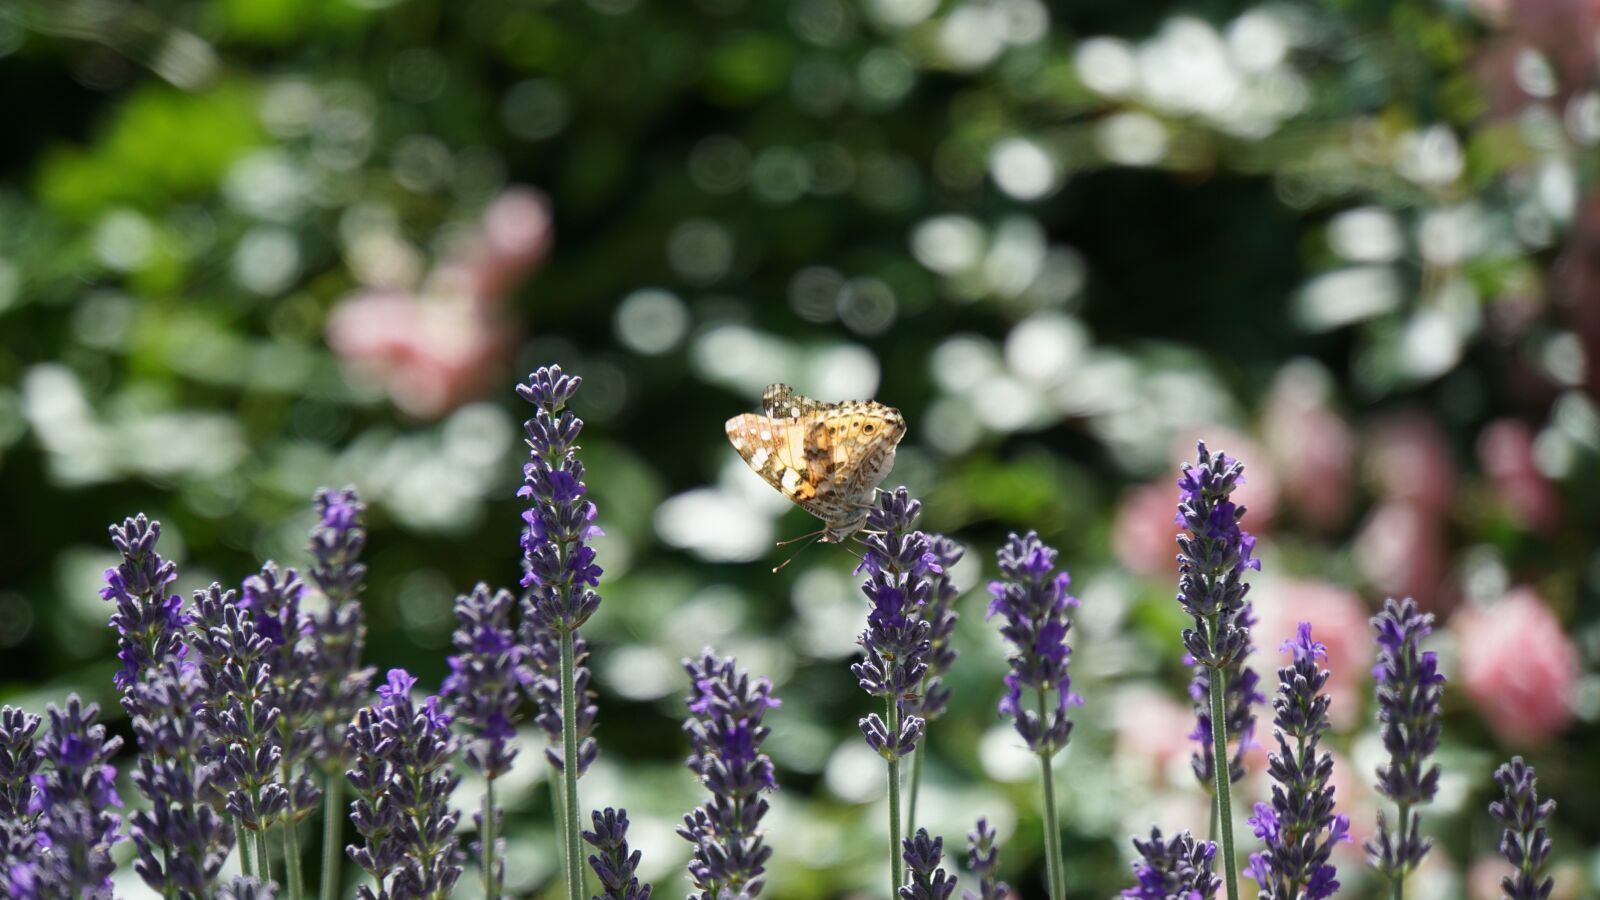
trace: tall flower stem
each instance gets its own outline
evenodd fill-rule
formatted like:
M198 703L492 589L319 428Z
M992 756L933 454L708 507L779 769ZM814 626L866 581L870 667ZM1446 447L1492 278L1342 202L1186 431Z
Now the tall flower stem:
M292 806L285 810L283 832L283 845L285 861L285 874L290 900L302 900L304 891L300 860L298 834L295 811ZM285 755L282 769L284 784L294 784L293 769Z
M560 630L560 682L562 705L563 768L564 788L563 825L566 854L567 894L568 900L584 900L581 858L580 830L576 812L579 808L577 785L578 781L578 754L576 698L574 683L575 656L573 631L569 627Z
M335 773L330 773L325 780L324 791L323 840L320 891L320 900L337 900L340 892L339 865L343 855L342 842L342 827L344 816L342 805L343 777Z
M1392 900L1403 900L1406 873L1403 869L1391 878L1392 894ZM1398 805L1398 818L1402 835L1409 833L1410 811L1410 805L1404 800L1399 800Z
M912 754L906 800L907 810L905 825L906 832L914 834L916 829L917 810L921 779L924 762L924 748L920 743Z
M1043 786L1044 822L1047 886L1051 900L1063 900L1065 893L1065 881L1062 869L1064 861L1060 839L1059 822L1053 780L1052 754L1040 752L1039 756ZM1038 692L1040 717L1043 721L1048 713L1047 691L1042 689Z
M234 823L236 845L239 852L241 873L245 876L250 877L255 875L255 870L245 829L240 823Z
M495 865L495 818L494 779L489 779L486 783L486 788L483 803L483 822L481 839L484 886L487 900L498 900L498 882Z
M904 878L904 867L901 859L900 778L899 754L894 754L887 758L889 820L889 844L891 900L899 897ZM892 696L886 699L886 719L889 735L899 734L900 725L897 698Z
M258 876L264 881L271 880L271 868L265 822L263 826L254 831L254 841L256 849L257 869Z
M1222 667L1211 668L1209 683L1214 760L1218 761L1214 766L1219 827L1218 838L1219 853L1223 856L1224 884L1228 900L1238 900L1237 865L1234 854L1230 788L1230 767L1228 763L1225 702L1226 672ZM1214 630L1216 623L1214 618L1211 624Z

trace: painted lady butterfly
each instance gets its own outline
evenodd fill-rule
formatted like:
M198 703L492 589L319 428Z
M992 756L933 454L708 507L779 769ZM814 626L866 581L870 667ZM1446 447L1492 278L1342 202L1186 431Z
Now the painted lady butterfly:
M787 385L773 384L763 394L763 414L743 414L726 421L726 432L734 447L751 468L786 497L824 522L823 542L841 543L865 524L877 487L892 468L897 445L907 429L900 411L874 401L820 402L795 393Z

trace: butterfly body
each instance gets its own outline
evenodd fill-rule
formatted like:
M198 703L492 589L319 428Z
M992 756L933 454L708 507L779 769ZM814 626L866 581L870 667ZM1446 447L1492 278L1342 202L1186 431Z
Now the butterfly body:
M898 410L874 401L821 402L797 394L785 385L774 384L765 389L762 414L739 415L726 422L726 432L735 449L752 469L787 498L824 522L824 542L841 543L865 524L877 487L892 468L897 445L905 434L906 424Z

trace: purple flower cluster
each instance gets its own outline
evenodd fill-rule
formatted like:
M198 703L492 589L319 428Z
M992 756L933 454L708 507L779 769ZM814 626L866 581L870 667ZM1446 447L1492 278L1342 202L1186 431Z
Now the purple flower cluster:
M640 851L630 850L627 840L628 820L626 810L608 808L603 811L592 811L593 830L583 832L582 839L598 852L589 856L589 864L600 883L602 892L596 900L649 900L653 887L641 883L635 874L640 860Z
M868 513L863 561L857 571L869 573L862 588L872 606L866 628L858 640L866 656L850 668L862 689L872 696L885 698L892 705L894 722L887 722L875 712L859 721L868 745L890 762L911 755L922 733L925 720L908 712L908 700L916 695L929 668L932 626L922 613L932 596L932 577L940 572L928 535L914 529L921 505L902 487L879 494L877 505Z
M535 415L524 423L531 455L524 467L524 483L517 496L529 499L532 506L522 514L526 525L522 538L525 570L522 585L531 591L526 603L526 618L542 630L557 633L575 631L596 611L601 598L592 590L603 571L595 563L595 552L587 543L602 532L594 523L597 507L586 498L585 470L575 451L583 423L566 405L580 388L583 379L563 374L558 365L537 369L517 390L520 396L535 407Z
M1493 778L1502 789L1502 798L1489 804L1490 813L1503 828L1500 850L1514 870L1501 880L1505 900L1546 900L1554 888L1554 880L1543 873L1553 846L1545 825L1555 811L1555 800L1540 801L1534 769L1526 764L1520 756L1497 768Z
M1008 885L998 880L999 850L996 831L982 818L978 818L974 831L968 833L968 851L967 855L968 869L978 878L978 892L963 891L963 900L1004 900L1011 892Z
M535 722L544 733L548 742L545 752L546 761L558 772L562 771L562 702L559 675L559 639L556 634L538 626L525 616L520 631L524 652L523 685L536 707ZM586 664L589 654L587 642L579 635L573 634L577 752L577 774L582 777L598 756L599 748L593 734L598 714L597 695L591 686L592 672ZM523 609L527 611L529 602L524 598Z
M1036 533L1030 531L1024 538L1013 534L996 554L1001 577L988 586L993 598L987 612L990 618L999 615L1005 620L1000 633L1011 643L1010 670L1005 677L1006 692L999 704L999 712L1013 719L1015 728L1031 751L1048 759L1068 744L1073 724L1067 717L1068 706L1082 702L1071 690L1069 667L1072 650L1067 640L1071 623L1068 611L1078 605L1078 600L1067 593L1071 576L1065 571L1056 572L1057 551L1042 542ZM1038 693L1037 709L1026 708L1022 696L1024 688Z
M119 839L120 817L109 810L123 806L115 788L115 768L109 763L123 742L117 737L107 737L104 725L98 724L99 706L83 703L73 694L63 710L52 705L47 711L48 727L37 743L43 770L33 776L35 791L29 810L36 814L34 840L37 855L28 867L14 867L8 876L10 895L22 900L69 897L84 900L111 900L111 875L115 866L110 853L111 845Z
M1293 663L1278 670L1279 688L1274 702L1277 751L1269 755L1269 773L1274 781L1271 804L1256 803L1255 814L1248 821L1266 849L1250 856L1249 874L1258 883L1261 900L1323 900L1339 890L1336 868L1328 861L1335 843L1349 840L1347 816L1335 813L1334 789L1329 783L1333 766L1331 754L1319 751L1320 740L1328 727L1328 696L1322 692L1330 675L1318 662L1327 658L1327 646L1313 639L1310 623L1300 623L1296 637L1282 646L1293 655Z
M304 586L295 569L282 570L269 560L256 575L244 580L239 604L251 614L258 634L265 636L271 644L265 657L269 675L270 703L276 712L282 781L289 794L285 822L296 822L314 809L321 792L306 766L319 737L322 718L319 708L318 657L312 642L306 639L314 628L310 618L300 610Z
M919 828L913 836L902 841L902 857L910 877L909 882L899 889L899 900L947 900L954 892L958 882L941 867L943 856L943 839L931 837L925 829Z
M353 488L338 491L318 490L313 501L318 520L308 536L312 563L307 573L328 603L322 615L313 617L310 631L319 719L314 755L317 765L331 777L343 771L344 730L366 698L374 671L361 665L366 635L364 612L360 599L367 568L360 558L367 542L363 521L364 507Z
M527 649L518 644L509 619L517 600L506 590L493 591L481 582L469 594L457 596L454 609L459 623L453 637L453 645L458 652L447 659L451 673L442 684L440 693L449 699L451 719L471 735L464 745L464 761L490 781L509 771L517 752L512 719L520 703L520 689L529 676L521 664Z
M1433 614L1423 614L1411 597L1398 602L1390 597L1379 614L1372 619L1379 647L1378 663L1374 670L1379 721L1389 762L1378 769L1377 790L1398 804L1398 831L1392 831L1382 811L1378 817L1378 834L1364 845L1371 865L1391 881L1402 879L1422 861L1433 843L1420 834L1420 816L1415 807L1431 802L1437 791L1441 768L1429 760L1438 747L1441 729L1440 706L1444 677L1438 670L1436 653L1420 650L1420 640L1432 631Z
M963 556L966 549L959 543L941 534L929 534L928 539L934 561L927 578L930 584L927 600L918 613L929 625L927 668L917 695L907 700L903 707L908 715L916 716L927 722L937 718L945 712L951 691L943 682L959 655L951 641L959 616L954 607L959 591L952 582L950 572Z
M1183 639L1188 655L1208 669L1224 668L1244 656L1249 647L1249 611L1244 599L1250 588L1241 580L1246 569L1260 569L1260 562L1252 557L1256 540L1238 525L1247 510L1233 503L1230 495L1243 480L1243 465L1222 452L1212 455L1203 442L1199 442L1197 464L1184 463L1178 485L1181 494L1175 523L1188 532L1178 537L1180 574L1178 601L1194 621L1194 628L1184 630Z
M360 710L346 734L347 752L353 764L347 774L359 797L351 805L351 820L365 843L347 847L348 856L375 879L377 888L364 885L358 889L363 900L448 897L462 871L454 830L460 816L449 809L449 799L460 779L449 769L452 750L449 716L442 710L437 697L429 697L418 707L410 695L417 680L402 669L391 669L375 703Z
M1258 745L1254 738L1256 723L1255 706L1267 700L1259 690L1259 676L1244 664L1253 649L1247 633L1243 650L1224 669L1225 732L1236 741L1229 763L1229 781L1237 784L1244 776L1244 756ZM1189 657L1186 661L1195 669L1188 690L1194 705L1196 727L1188 736L1196 745L1191 757L1191 768L1202 787L1209 793L1215 793L1215 757L1209 693L1210 671ZM1251 607L1246 603L1236 621L1246 630L1255 624Z
M13 707L0 707L0 887L6 883L6 876L13 868L22 867L34 856L34 813L31 809L34 792L33 776L37 772L40 760L36 749L35 738L42 719Z
M1120 896L1137 900L1213 900L1222 882L1213 871L1217 849L1215 843L1195 841L1187 830L1167 841L1158 828L1152 828L1149 841L1132 840L1140 859L1134 863L1136 886L1122 891Z
M767 678L752 679L747 672L738 671L733 658L720 658L708 649L699 659L683 661L691 686L686 701L690 715L683 726L691 741L691 751L686 764L711 795L707 801L685 817L677 833L694 846L688 868L696 890L692 900L721 900L724 896L755 898L764 886L762 877L771 849L765 845L759 824L769 808L761 793L776 789L772 760L759 750L770 730L761 723L767 710L780 705Z
M233 831L210 802L212 766L201 762L208 741L203 724L193 713L204 695L204 680L188 655L187 637L189 618L171 587L177 576L175 566L155 552L161 526L141 515L110 528L111 540L123 556L119 564L107 571L102 597L116 604L109 623L117 630L122 668L115 677L140 750L132 780L150 804L130 815L130 833L137 852L136 871L150 887L172 896L199 897L208 894L233 844Z

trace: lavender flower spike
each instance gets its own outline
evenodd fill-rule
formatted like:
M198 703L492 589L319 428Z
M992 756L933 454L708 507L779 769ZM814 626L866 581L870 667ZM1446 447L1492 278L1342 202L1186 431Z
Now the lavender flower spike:
M926 829L918 829L914 835L902 842L904 862L910 875L910 883L900 888L899 900L947 900L954 893L957 883L941 866L943 855L943 842L941 838L931 838Z
M548 744L545 750L545 758L557 773L563 771L564 764L562 756L563 725L560 673L560 640L558 635L540 628L525 617L519 630L524 650L525 672L524 688L536 707L535 722L545 734ZM573 634L574 682L577 753L576 770L580 778L599 756L599 747L593 735L598 713L597 696L591 685L592 674L587 664L589 654L587 642L581 635ZM526 597L522 608L528 609Z
M480 582L470 594L458 596L454 608L460 624L452 637L457 653L447 659L451 671L440 691L449 699L451 717L471 733L463 755L468 765L485 777L486 787L483 808L477 815L480 838L480 856L486 895L490 900L498 898L504 867L497 865L499 812L494 803L494 781L509 770L517 752L511 721L520 702L521 683L531 677L521 665L526 649L518 645L509 618L516 599L506 590L494 592Z
M1378 716L1389 761L1378 769L1377 789L1398 805L1398 832L1393 832L1381 811L1378 817L1378 834L1365 845L1369 863L1394 885L1403 885L1404 879L1423 859L1433 843L1420 834L1420 816L1415 807L1431 802L1438 788L1440 768L1428 760L1438 747L1440 735L1440 702L1444 677L1438 670L1436 654L1420 650L1420 640L1432 631L1433 615L1422 613L1412 598L1397 602L1390 597L1372 623L1377 633L1379 660L1376 668ZM1399 898L1404 887L1397 887L1395 897Z
M1244 601L1250 587L1242 582L1245 570L1261 568L1253 556L1255 539L1239 527L1246 510L1230 498L1243 477L1243 465L1223 453L1211 454L1204 442L1199 442L1197 463L1184 463L1178 483L1180 495L1175 523L1186 530L1179 537L1179 604L1192 617L1193 626L1182 633L1187 655L1205 670L1205 690L1209 696L1215 797L1227 900L1238 900L1237 868L1233 851L1231 796L1232 760L1226 767L1229 721L1238 718L1240 748L1250 743L1248 704L1253 692L1253 675L1241 669L1243 657L1250 651L1250 606ZM1245 716L1230 715L1226 689L1236 680L1246 708Z
M535 408L534 416L524 422L531 454L524 468L524 484L517 494L531 501L522 538L525 571L522 583L530 592L524 602L524 618L529 634L529 654L539 659L538 644L555 645L558 662L562 748L562 820L567 900L582 900L581 845L577 783L580 775L579 688L577 684L577 629L596 611L601 599L594 590L602 573L589 542L602 532L593 524L597 507L586 498L585 469L576 452L583 421L566 407L581 385L581 378L565 375L556 365L536 370L516 391Z
M776 789L772 760L759 750L770 730L761 723L767 710L779 706L769 681L737 670L733 658L720 658L708 649L696 660L683 661L691 686L686 701L690 714L684 725L692 746L686 765L712 796L685 818L677 833L694 846L688 868L696 891L691 900L720 900L725 896L756 898L764 884L762 877L771 849L765 845L759 825L769 806L761 794Z
M0 708L0 875L34 856L35 816L31 809L34 793L33 777L40 763L34 740L42 719L17 708L5 706Z
M39 740L37 748L45 769L32 777L36 791L30 808L37 813L36 846L40 852L30 872L13 874L12 881L23 881L21 894L25 899L69 897L85 900L111 900L111 875L115 867L109 848L117 841L120 818L109 810L123 805L114 788L115 770L109 762L123 743L119 737L107 737L104 725L98 724L99 707L94 704L83 705L76 695L70 695L65 710L52 706L47 710L48 730Z
M1067 591L1071 576L1055 570L1057 551L1041 542L1037 534L1030 531L1025 538L1014 535L996 552L1001 578L988 587L993 598L987 615L1003 617L1002 634L1012 646L1009 672L1005 677L1006 693L1000 702L999 711L1013 719L1016 730L1040 761L1043 792L1045 849L1049 895L1054 900L1064 897L1065 885L1051 759L1069 742L1073 723L1066 717L1070 706L1082 701L1071 690L1068 668L1072 650L1066 639L1071 625L1068 611L1079 604ZM1038 700L1034 708L1026 708L1022 700L1025 688Z
M932 648L932 624L921 615L932 596L932 578L940 572L928 535L914 529L921 508L904 487L878 493L876 505L868 512L863 561L857 571L869 572L863 588L872 608L860 640L865 656L851 667L860 687L871 696L883 698L885 715L871 714L858 722L869 746L885 759L888 772L889 826L889 863L891 874L891 896L897 896L905 875L900 856L901 830L899 761L914 752L926 722L910 712L911 702L922 686Z
M1335 867L1328 861L1335 843L1349 840L1347 816L1334 812L1334 789L1329 783L1333 764L1331 753L1318 753L1320 741L1328 726L1329 697L1322 692L1330 675L1318 662L1327 658L1326 646L1312 638L1310 623L1300 623L1296 638L1285 642L1282 649L1293 654L1293 663L1278 670L1279 690L1274 701L1277 751L1269 755L1269 773L1274 781L1271 804L1256 803L1254 816L1247 820L1266 849L1250 856L1249 875L1258 883L1261 900L1325 900L1340 888Z
M968 867L978 879L979 891L963 891L963 900L1004 900L1011 892L1008 885L998 880L999 848L996 831L982 818L978 818L974 831L968 833Z
M929 543L934 559L934 568L930 575L930 588L927 601L917 614L929 624L929 650L926 670L916 696L909 698L903 705L906 715L920 718L926 723L942 716L948 704L951 689L942 682L959 656L951 641L959 617L954 607L960 591L952 582L950 572L963 556L966 549L959 543L941 534L929 534ZM920 746L913 754L906 821L908 830L915 830L926 746Z
M192 714L203 697L203 682L197 667L188 659L187 628L190 618L182 609L180 597L170 593L177 569L155 551L161 525L140 515L110 529L112 542L123 553L120 564L106 571L107 586L100 593L116 606L110 621L117 631L123 668L114 679L122 693L121 703L130 716L140 752L132 780L151 803L130 816L131 836L139 854L134 868L148 886L169 896L202 897L209 894L233 843L233 832L213 805L209 782L214 768L199 761L207 743L203 723Z
M1492 815L1504 828L1499 849L1513 868L1513 873L1502 878L1504 900L1546 900L1554 889L1553 879L1542 874L1553 846L1545 826L1555 811L1555 800L1539 800L1534 769L1526 765L1521 757L1516 757L1499 767L1493 776L1504 792L1502 799L1492 802L1489 808Z
M1254 649L1248 639L1242 652L1224 668L1224 719L1226 735L1236 743L1229 761L1229 781L1236 784L1245 776L1244 759L1249 751L1259 746L1254 737L1256 724L1255 706L1266 702L1266 697L1258 690L1259 676L1244 663ZM1191 768L1202 788L1215 800L1215 755L1209 691L1210 674L1207 668L1188 657L1185 662L1195 669L1188 691L1194 704L1196 727L1187 737L1197 745L1191 756ZM1251 607L1247 603L1236 621L1246 629L1256 624Z
M359 711L346 737L353 768L347 773L359 797L351 805L351 820L365 843L347 847L350 858L375 878L377 888L361 885L357 895L365 900L400 898L439 900L449 897L462 871L454 830L460 816L449 809L449 799L460 779L450 772L451 740L449 716L441 709L437 697L428 697L419 708L410 696L417 680L402 669L392 669L378 691L378 702Z
M1133 843L1141 858L1134 866L1136 886L1122 891L1120 896L1137 900L1213 900L1222 882L1212 871L1217 848L1213 842L1196 842L1187 830L1168 841L1164 839L1159 828L1152 828L1149 842L1134 838Z
M592 811L593 831L585 831L582 836L585 842L596 848L598 852L589 856L589 864L600 882L602 893L592 900L649 900L653 887L641 883L635 874L640 858L639 850L630 850L626 837L629 824L626 810L608 808L603 811Z

